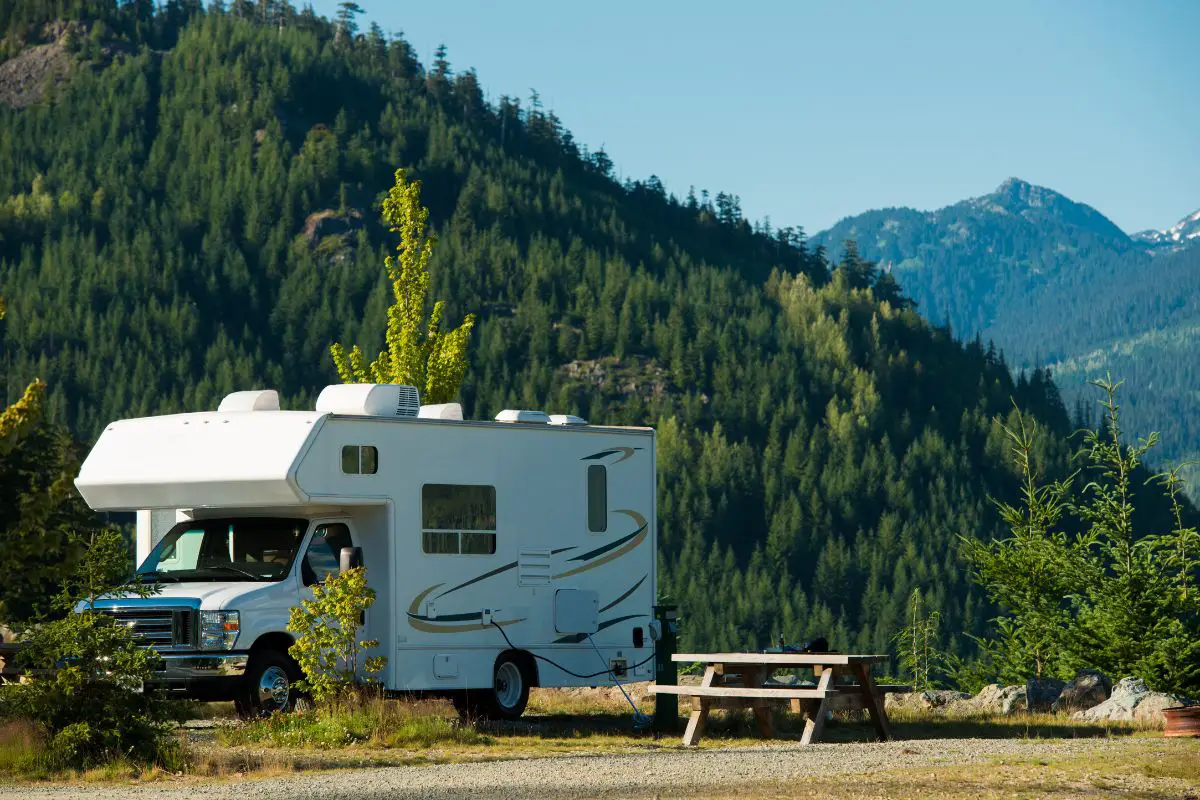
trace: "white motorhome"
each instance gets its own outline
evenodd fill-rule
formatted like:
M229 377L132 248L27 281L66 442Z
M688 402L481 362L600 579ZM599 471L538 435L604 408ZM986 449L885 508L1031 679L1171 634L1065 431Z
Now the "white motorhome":
M101 604L162 656L157 681L195 698L235 700L243 714L268 712L291 702L300 671L289 656L288 610L313 593L311 586L359 558L378 597L366 616L363 637L378 640L388 664L379 679L393 692L435 691L470 700L484 713L511 718L522 714L531 686L607 685L615 676L646 679L652 675L650 625L656 589L655 439L652 429L595 426L573 417L509 409L490 421L464 421L459 405L420 406L416 388L394 385L352 384L326 387L312 412L281 410L275 391L237 392L225 398L217 411L129 419L109 424L82 465L76 484L88 504L97 511L138 511L138 573L162 586L154 596L115 598Z

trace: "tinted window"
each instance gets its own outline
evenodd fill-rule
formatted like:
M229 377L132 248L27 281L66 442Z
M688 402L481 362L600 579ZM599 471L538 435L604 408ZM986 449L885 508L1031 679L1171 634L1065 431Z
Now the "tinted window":
M590 465L587 472L588 527L590 532L603 532L607 530L607 483L606 468L602 465Z
M428 530L459 530L494 531L496 527L496 494L495 487L439 484L425 484L422 493L422 528Z
M342 447L342 454L341 458L342 466L342 471L347 474L359 474L359 447L354 445L347 445Z
M344 445L341 451L341 467L343 472L347 474L376 474L378 469L378 449L374 446Z
M353 546L348 527L340 522L320 526L315 530L305 555L303 566L303 577L306 585L323 581L331 575L338 574L340 567L340 553L342 548Z
M422 548L425 553L444 554L490 555L496 553L496 494L495 487L441 484L426 484L422 490Z

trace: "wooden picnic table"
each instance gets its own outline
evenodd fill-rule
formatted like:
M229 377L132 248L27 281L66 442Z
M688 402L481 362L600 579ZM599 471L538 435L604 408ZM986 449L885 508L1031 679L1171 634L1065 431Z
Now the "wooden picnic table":
M884 742L892 738L881 691L871 676L871 665L889 660L887 656L831 653L709 653L705 654L676 654L671 658L677 662L703 662L706 666L700 686L651 685L650 693L690 696L695 698L695 705L683 737L684 746L694 746L700 741L710 708L750 708L754 711L760 734L768 739L774 735L770 706L782 701L789 701L794 712L808 714L801 742L807 744L820 740L832 698L840 694L858 694L873 723L878 739ZM778 668L813 668L817 683L815 687L767 686L766 681ZM835 679L840 676L855 678L856 684L837 683ZM905 687L887 687L899 690Z

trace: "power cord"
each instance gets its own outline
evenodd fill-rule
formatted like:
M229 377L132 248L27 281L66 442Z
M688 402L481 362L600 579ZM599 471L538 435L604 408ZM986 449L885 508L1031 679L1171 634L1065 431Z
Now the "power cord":
M545 662L574 677L582 679L588 679L611 674L615 681L616 677L610 668L591 674L579 674L546 657L524 650L535 659ZM501 626L494 619L489 623L498 630L510 648L516 650L521 648L516 647ZM630 671L644 665L655 658L655 653L652 649L652 654L645 659L627 668ZM594 641L592 647L596 647ZM589 634L588 639L592 640Z

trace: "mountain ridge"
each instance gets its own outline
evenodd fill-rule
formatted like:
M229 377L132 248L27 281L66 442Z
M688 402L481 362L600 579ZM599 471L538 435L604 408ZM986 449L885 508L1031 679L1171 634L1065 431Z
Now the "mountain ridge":
M859 254L887 269L928 318L946 323L962 338L979 337L993 342L1017 368L1052 367L1068 402L1085 398L1088 381L1112 373L1129 379L1125 401L1139 434L1162 431L1164 459L1183 462L1200 456L1200 431L1186 421L1196 414L1192 388L1198 378L1189 363L1200 363L1200 346L1178 331L1192 331L1200 321L1200 210L1162 231L1127 235L1098 210L1047 188L1010 178L994 191L925 213L906 208L865 211L813 236L810 241L838 258L845 239L855 239ZM1200 490L1200 468L1189 468L1189 489Z

